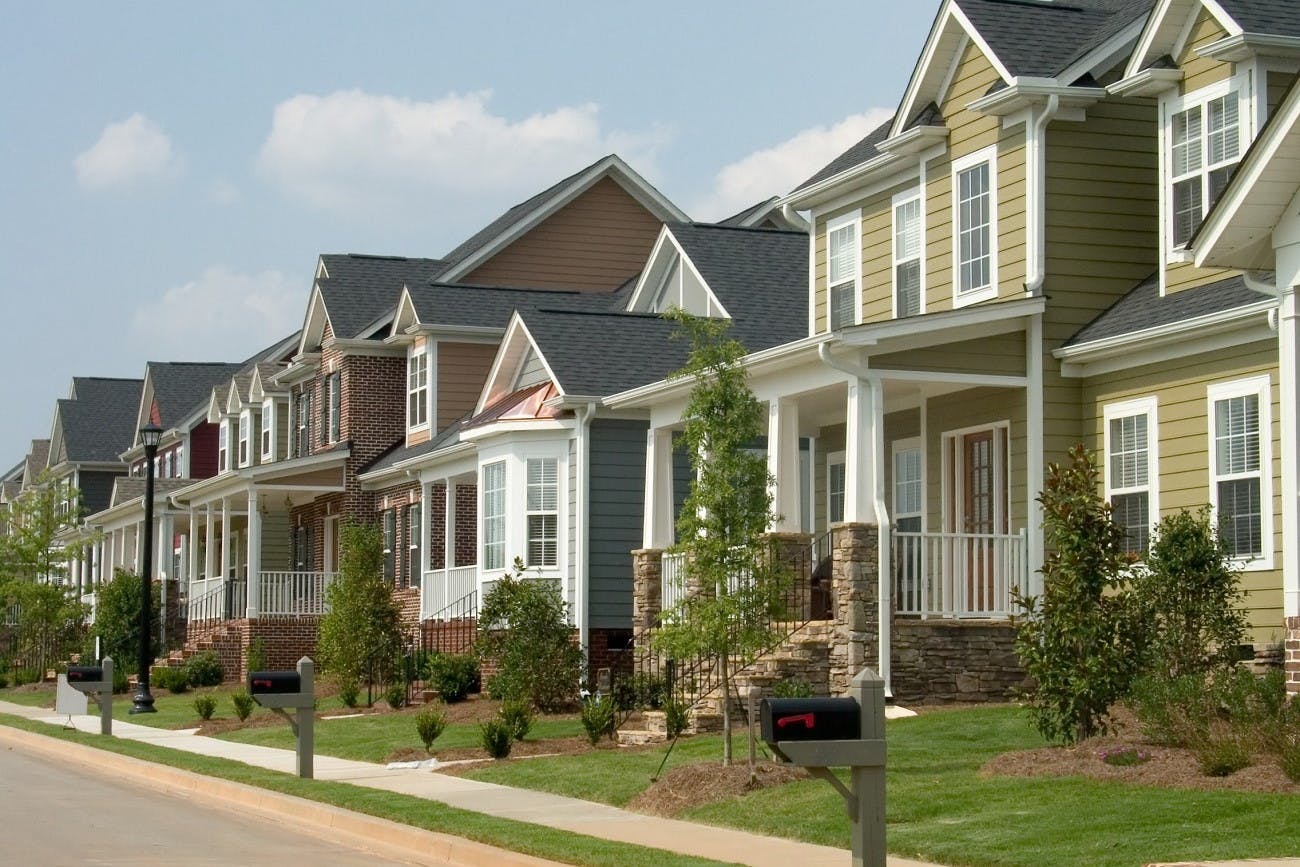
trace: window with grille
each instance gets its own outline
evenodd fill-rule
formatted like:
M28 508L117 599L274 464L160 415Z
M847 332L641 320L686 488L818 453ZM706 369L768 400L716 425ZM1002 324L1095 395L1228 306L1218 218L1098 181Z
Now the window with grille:
M1221 538L1232 556L1244 560L1261 559L1271 554L1271 480L1269 476L1269 383L1267 377L1210 387L1211 421L1211 497Z
M1219 87L1187 97L1196 104L1173 105L1167 132L1170 186L1169 201L1171 242L1176 247L1182 247L1189 241L1210 207L1225 187L1237 165L1242 148L1242 127L1240 123L1240 94L1235 90L1219 93Z
M1138 557L1144 557L1149 547L1151 527L1158 516L1156 504L1156 403L1154 398L1106 406L1104 413L1105 429L1105 482L1113 520L1125 530L1124 551Z
M827 519L830 524L844 521L846 472L845 457L843 452L828 455L827 472Z
M896 200L894 208L894 269L895 313L897 317L913 316L921 313L921 260L923 244L921 201L919 192L904 200Z
M340 440L341 417L341 373L336 371L328 377L327 383L328 397L328 443L336 443Z
M428 412L428 367L429 357L426 351L419 351L408 356L408 428L416 428L427 424L429 419Z
M483 564L485 569L501 569L505 567L505 461L499 461L482 466L482 477Z
M386 582L390 584L395 582L396 552L396 509L386 509L382 515L382 534L383 576Z
M526 461L527 477L526 508L527 546L527 566L556 566L558 561L558 493L557 462L555 458L531 458Z
M311 451L309 426L311 414L311 393L305 390L299 393L297 401L297 410L295 414L296 429L295 444L295 457L306 457Z
M249 465L250 427L250 418L248 413L244 413L240 415L238 425L238 461L241 468Z
M218 459L218 469L220 473L230 469L229 460L229 450L230 430L228 421L224 420L220 423L219 430Z
M995 235L994 231L993 166L991 158L980 158L972 164L957 169L954 176L954 197L956 258L955 267L957 296L969 295L993 288L995 284L993 246Z
M263 403L260 424L260 431L261 453L264 462L271 460L274 456L272 452L272 432L274 420L274 404L271 400Z
M409 506L407 510L407 529L406 533L407 551L406 575L405 586L418 586L421 574L421 567L419 554L421 533L421 506L417 503Z
M894 513L896 529L901 532L920 532L922 513L922 469L921 450L919 446L895 444L894 461Z
M831 330L838 330L855 324L856 320L858 265L860 253L858 241L857 215L829 224L827 233L829 326Z

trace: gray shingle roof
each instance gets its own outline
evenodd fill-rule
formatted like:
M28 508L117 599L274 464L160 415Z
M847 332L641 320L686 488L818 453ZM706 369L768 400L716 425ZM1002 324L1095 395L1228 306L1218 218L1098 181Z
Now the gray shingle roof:
M955 0L959 6L1010 73L1015 76L1054 76L1152 9L1155 0L1072 0L1048 3L1029 0Z
M411 446L407 446L400 441L359 470L358 474L377 472L387 469L403 461L427 454L452 445L459 441L459 435L471 415L466 414L426 442Z
M73 382L74 398L58 400L58 411L61 420L65 457L70 462L119 462L119 455L130 447L135 440L137 415L143 383L141 379L120 379L89 377L77 377Z
M811 186L849 169L867 162L880 155L877 145L886 138L893 121L893 117L886 121L795 188L796 192Z
M192 412L197 403L205 402L212 388L234 375L242 365L236 363L148 362L147 368L160 418L159 423L165 429L175 426L181 419Z
M119 476L114 481L114 486L109 508L120 505L126 502L144 497L146 481L143 477ZM183 488L193 484L193 480L184 478L155 478L154 482L155 486L154 494L155 500L162 494Z
M748 219L762 212L770 207L777 197L773 197L757 203L731 216L717 222L717 225L726 226L742 227Z
M1263 33L1290 36L1300 36L1300 8L1294 0L1220 0L1220 4L1245 32L1259 34Z
M517 309L534 309L539 306L569 309L608 310L618 306L624 287L612 294L550 289L528 289L447 283L434 283L427 285L410 287L411 300L420 322L427 325L468 326L505 328L512 312Z
M403 286L414 286L430 282L444 267L444 262L436 259L350 254L325 254L321 256L329 276L317 281L335 337L348 339L364 336L362 331L393 311L399 299Z
M1119 337L1269 300L1269 296L1250 290L1240 275L1195 288L1160 296L1158 275L1152 275L1126 294L1075 334L1065 345L1078 346L1109 338Z
M522 314L529 332L557 378L561 389L568 394L605 396L662 379L683 365L689 349L688 342L670 339L679 326L656 315L624 313L539 309Z
M31 447L25 459L26 473L27 478L34 481L41 471L48 467L50 440L46 439L33 439L31 443Z

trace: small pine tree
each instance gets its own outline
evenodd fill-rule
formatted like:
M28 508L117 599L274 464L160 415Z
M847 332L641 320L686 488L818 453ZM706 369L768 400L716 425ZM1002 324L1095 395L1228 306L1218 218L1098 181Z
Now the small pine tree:
M1110 706L1127 692L1140 662L1140 626L1125 582L1130 562L1122 547L1126 532L1111 519L1110 506L1098 495L1098 471L1092 455L1080 444L1070 450L1066 464L1049 464L1045 490L1038 499L1043 505L1045 541L1049 552L1042 569L1044 593L1041 598L1014 593L1014 601L1027 612L1017 634L1016 650L1033 684L1024 696L1036 728L1047 738L1071 744L1107 729Z

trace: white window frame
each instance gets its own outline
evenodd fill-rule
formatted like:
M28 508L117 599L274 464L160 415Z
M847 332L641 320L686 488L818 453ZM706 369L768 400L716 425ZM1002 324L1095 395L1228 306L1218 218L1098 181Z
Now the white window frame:
M561 501L560 489L561 485L560 474L562 463L557 456L531 456L524 459L524 518L522 525L524 536L523 552L527 568L556 569L560 563L561 531L560 505ZM535 540L544 544L550 538L544 535L533 538L530 526L532 517L548 517L554 517L555 534L554 539L555 552L553 562L534 562L531 549ZM548 486L544 480L535 484L532 479L534 466L539 464L544 465L548 463L553 467L554 482ZM533 507L533 494L535 488L544 496L547 487L553 488L553 508Z
M836 283L832 283L831 268L831 238L834 233L851 225L854 233L852 263L854 273L852 278L853 286L854 307L852 322L846 324L842 327L860 324L862 320L862 234L861 227L862 217L861 210L857 210L828 221L826 227L826 331L833 331L834 318L833 287L848 284L849 279L843 279Z
M998 252L999 242L997 146L993 145L976 152L954 160L951 169L952 281L952 296L954 308L994 299L998 296ZM989 284L962 291L961 286L961 265L960 180L962 174L983 164L987 164L989 185L988 194L988 224L989 243L988 258Z
M1103 410L1103 477L1106 501L1111 504L1116 496L1143 494L1147 495L1148 536L1160 519L1158 446L1159 442L1158 415L1158 399L1155 395L1104 405ZM1111 428L1112 422L1139 416L1146 416L1146 484L1121 486L1115 476L1114 456Z
M1207 387L1208 468L1209 500L1214 520L1217 526L1219 512L1218 485L1220 481L1258 477L1260 490L1261 551L1258 556L1232 558L1234 567L1242 571L1267 571L1273 569L1273 527L1272 406L1271 378L1268 374L1233 381L1212 384ZM1218 401L1249 395L1258 396L1259 468L1252 473L1218 474L1218 449L1216 431L1216 405Z
M186 448L183 442L175 449L176 457L178 477L186 478L189 474L186 462Z
M507 568L509 499L508 494L509 473L506 459L501 459L482 464L480 471L480 509L479 534L482 566L485 571L503 571ZM488 531L489 521L499 522L500 531L498 542L489 542ZM491 494L499 494L499 511L489 512L490 499ZM500 475L499 482L489 487L489 475L499 471ZM495 557L489 555L498 545L499 549Z
M407 386L406 390L407 408L407 431L419 430L429 427L429 404L430 354L427 347L407 353ZM417 360L420 364L417 370Z
M1013 440L1010 421L1005 419L998 421L945 431L940 434L941 452L941 526L944 532L964 532L965 518L965 504L957 485L964 483L964 452L954 444L968 435L988 431L994 431L994 473L1003 483L1003 496L994 499L994 527L1002 527L996 533L1012 533L1011 513L1012 503L1011 473Z
M251 455L250 441L252 424L251 411L243 410L238 417L238 434L237 441L238 447L237 451L238 465L241 468L249 466Z
M925 203L921 188L917 188L897 194L893 197L891 205L891 278L893 315L895 319L903 315L900 311L898 274L900 266L916 260L918 268L918 309L914 315L924 314L926 307L925 301L926 283L925 251L926 245L926 224ZM918 238L918 248L914 256L899 258L900 234L899 208L913 204L917 204Z
M844 509L846 501L846 492L848 483L847 472L846 454L843 450L826 454L826 521L828 526L834 523L838 523L844 521ZM838 494L840 501L840 515L838 519L833 517L836 492L832 488L832 469L835 465L843 468L842 479L842 487Z
M1174 177L1171 154L1174 116L1199 106L1202 112L1200 142L1202 149L1200 169L1194 174L1201 177L1202 221L1210 205L1208 179L1214 169L1240 163L1252 139L1254 127L1255 103L1249 78L1243 73L1183 95L1172 92L1160 101L1159 163L1161 188L1160 203L1161 242L1166 263L1190 261L1185 242L1177 245L1174 240ZM1234 92L1238 95L1238 146L1235 160L1210 164L1205 151L1209 139L1204 108L1208 103ZM1187 174L1178 177L1185 180L1195 175Z
M230 456L230 446L231 438L230 423L228 418L223 418L219 424L218 447L218 472L224 472L231 469Z
M334 444L338 442L341 436L341 385L341 372L336 370L327 375L325 380L324 397L326 401L325 413L327 420L326 429L324 433L327 443Z
M900 518L920 518L920 531L925 532L925 509L926 497L925 474L925 451L920 437L910 437L892 442L891 457L891 516L896 530ZM901 454L915 452L918 457L918 477L916 481L919 486L917 497L917 509L904 511L900 508L898 461Z
M263 402L262 406L259 429L259 441L262 463L272 462L275 455L275 401L267 399Z

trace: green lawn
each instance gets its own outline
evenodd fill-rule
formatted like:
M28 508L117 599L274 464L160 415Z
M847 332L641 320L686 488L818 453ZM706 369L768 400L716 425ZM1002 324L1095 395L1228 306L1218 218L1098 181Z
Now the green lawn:
M889 753L887 815L890 852L955 865L1133 865L1151 861L1273 857L1299 853L1300 796L1153 789L1081 778L996 778L979 776L978 767L997 753L1043 745L1020 711L1009 707L936 713L887 724ZM824 782L811 780L749 794L744 798L693 809L684 818L841 847L848 846L848 822L839 796ZM537 759L488 766L469 772L472 778L622 804L646 786L663 751L643 754L598 754ZM716 759L720 754L717 737L680 742L674 753L675 760Z
M722 862L673 854L665 851L615 842L453 808L438 802L336 782L303 779L231 761L201 756L137 742L61 730L56 726L0 714L0 724L199 773L285 793L429 830L441 832L564 863L600 867L715 867Z

